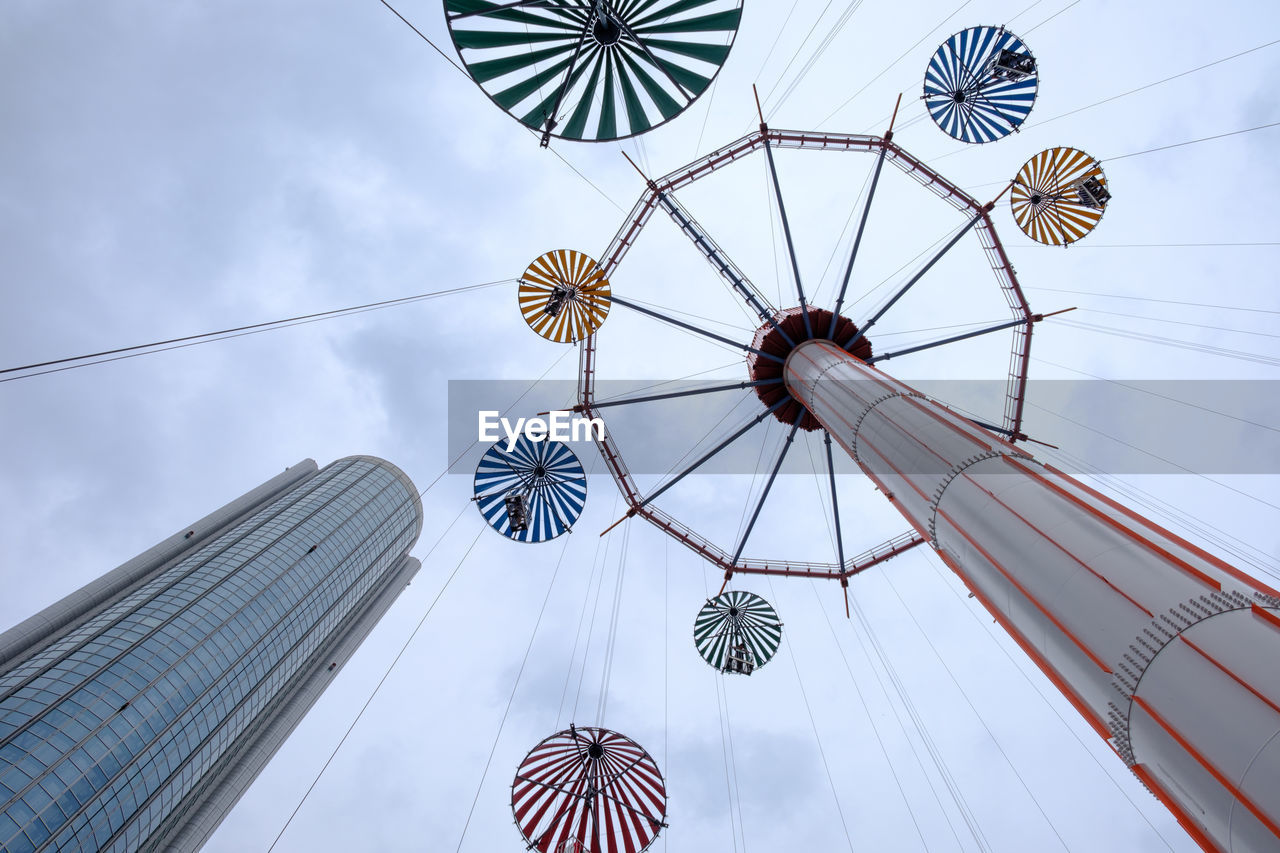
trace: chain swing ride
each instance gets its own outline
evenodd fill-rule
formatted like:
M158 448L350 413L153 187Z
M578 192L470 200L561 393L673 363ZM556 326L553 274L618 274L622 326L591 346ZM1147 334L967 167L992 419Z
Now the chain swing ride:
M658 179L645 178L647 187L599 261L561 249L536 260L520 280L519 305L527 325L544 338L581 347L576 412L603 419L602 408L750 388L763 408L751 421L647 495L638 489L608 429L594 439L628 509L621 520L640 516L724 572L725 588L737 574L838 580L847 599L849 578L926 542L1203 849L1267 850L1280 843L1280 808L1273 793L1280 774L1280 740L1274 737L1280 690L1269 675L1280 656L1280 593L1026 453L1022 423L1032 328L1048 316L1032 312L992 221L996 201L1008 191L1014 222L1031 240L1068 247L1095 229L1112 197L1099 162L1077 148L1050 148L1030 158L996 200L983 204L892 141L897 109L884 136L777 130L760 121L760 129ZM472 76L496 103L542 137L602 141L638 134L678 115L706 88L726 58L740 19L741 3L712 0L589 2L445 0L450 33ZM644 748L612 730L571 726L534 746L516 772L510 804L527 848L546 853L644 851L665 825L666 797L662 773ZM1020 129L1038 96L1039 65L1024 42L1002 27L972 27L945 40L927 66L922 100L942 132L970 145L996 141ZM837 298L830 310L808 303L773 154L780 150L872 153L877 161ZM748 380L691 391L596 402L596 336L613 303L743 352ZM843 315L844 299L885 161L962 214L961 228L872 315L860 324ZM748 344L714 333L614 293L609 281L656 210L670 217L761 324ZM774 307L677 199L674 193L740 159L763 152L788 252L797 304ZM569 530L586 500L583 467L568 448L548 442L487 451L476 473L476 500L487 522L506 537L541 542ZM875 352L868 332L970 230L976 234L1012 316L1009 321L898 351ZM653 501L771 415L791 428L732 553L660 509ZM787 453L799 430L824 432L837 560L833 563L756 559L743 554ZM966 416L882 372L879 362L1001 331L1013 334L1005 398L998 425ZM773 606L752 592L722 588L694 618L694 645L701 658L721 673L750 675L775 656L783 627ZM839 444L908 523L910 529L855 557L844 555L831 444ZM725 45L694 37L719 32ZM695 74L688 60L714 66ZM620 93L626 126L617 122Z

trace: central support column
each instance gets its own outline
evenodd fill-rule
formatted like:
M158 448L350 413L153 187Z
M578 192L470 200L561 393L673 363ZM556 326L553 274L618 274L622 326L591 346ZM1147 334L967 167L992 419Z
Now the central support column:
M787 390L816 418L1098 732L1206 850L1263 851L1280 847L1280 593L1051 467L825 340L810 340L793 349L783 370Z

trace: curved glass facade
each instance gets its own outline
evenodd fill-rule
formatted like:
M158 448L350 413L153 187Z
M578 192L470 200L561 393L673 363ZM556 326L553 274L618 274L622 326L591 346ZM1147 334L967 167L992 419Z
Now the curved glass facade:
M233 763L290 696L331 666L330 656L375 599L399 592L389 589L422 528L421 504L411 482L395 467L366 456L336 461L202 540L201 544L0 674L0 844L11 853L68 849L129 851L153 847L172 835L229 763Z

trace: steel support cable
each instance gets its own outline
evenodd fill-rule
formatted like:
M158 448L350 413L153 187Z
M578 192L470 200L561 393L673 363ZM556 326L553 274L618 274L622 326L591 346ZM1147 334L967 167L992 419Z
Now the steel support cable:
M573 722L577 717L577 713L590 655L591 647L594 634L594 627L599 610L600 598L604 583L609 551L612 545L613 539L606 540L604 554L600 561L599 579L597 583L591 618L587 630L583 660L579 673L578 684L575 693L575 700L570 717Z
M765 455L765 450L770 442L770 431L766 428L762 434L757 460L751 471L751 481L748 487L740 518L739 526L735 532L734 541L738 540L741 536L746 524L747 513L755 500L754 492L762 463ZM780 433L778 439L779 444L783 437Z
M755 328L748 328L728 322L692 312L677 309L647 300L642 300L631 296L628 301L657 310L688 317L719 325L740 333L751 334L755 333Z
M723 697L724 719L725 727L728 737L728 751L738 812L738 828L741 838L743 853L747 852L747 845L745 831L745 815L741 803L741 788L736 763L736 750L733 739L731 717L731 710L724 678L717 677L715 681L719 696Z
M1093 477L1117 493L1159 515L1173 525L1211 542L1240 561L1280 581L1280 563L1274 555L1269 554L1220 528L1159 498L1135 485L1107 472L1078 456L1059 448L1047 449L1047 453L1058 460L1064 469L1071 469L1083 476Z
M935 771L950 796L955 807L979 850L987 850L991 847L973 817L970 809L946 762L910 698L894 667L875 634L870 622L857 599L852 599L851 606L855 619L850 620L850 627L897 720L904 733L940 809L959 846L964 849L954 824L921 760L914 743L907 733L907 728L890 697L888 690L867 649L869 644L887 678L934 766ZM866 642L856 628L860 624L866 634Z
M1156 392L1118 380L1107 378L1076 368L1032 356L1032 360L1055 367L1077 373L1088 377L1152 396L1180 404L1185 406L1274 432L1280 432L1280 428L1226 413L1222 411Z
M817 124L819 130L837 114L906 57L935 32L972 2L972 0L966 0L962 3L910 47L873 77L851 96L843 102L825 118Z
M1191 474L1270 508L1280 511L1280 505L1275 504L1213 478L1207 475L1193 470L1173 461L1083 423L1063 414L1027 401L1028 405L1074 424L1082 428L1177 468L1186 473Z
M1098 333L1213 355L1262 364L1274 367L1280 367L1280 357L1276 357L1208 344L1199 343L1140 332L1120 329L1114 327L1067 320L1056 321L1062 325Z
M669 466L662 476L662 482L671 476L674 471L700 447L710 439L712 435L743 403L751 400L753 395L742 395L721 417L718 421L709 428L702 438L688 449L685 453ZM716 434L716 441L719 441L724 433Z
M991 742L999 752L1054 834L1062 848L1069 853L1070 849L1058 829L1009 757L1004 748L955 675L930 638L893 582L890 574L886 573L884 579L917 629L920 635L924 639L950 679L986 732Z
M764 163L763 172L771 239L771 248L773 256L777 299L777 305L782 306L781 271L778 249L778 240L776 224L777 215L768 164Z
M844 242L852 227L853 220L859 211L864 196L871 181L873 170L869 170L858 193L850 207L849 214L816 286L814 290L814 301L818 302L818 295L826 281L829 272L837 254L846 254L841 252ZM833 309L833 315L838 315L840 305Z
M937 247L953 234L953 229L949 229L945 233L875 285L847 305L845 310L850 310L879 290L887 285L909 267L916 262L923 256Z
M251 324L215 331L184 336L143 344L131 345L77 356L67 357L2 369L0 375L65 364L60 368L4 378L0 382L8 382L80 367L176 349L308 323L423 301L454 294L469 292L512 283L513 279L499 280L375 302L352 307L315 312L284 319ZM104 356L118 356L112 359Z
M460 73L470 80L471 78L469 74L420 30L410 22L386 0L378 0L389 10Z
M731 776L730 756L733 750L731 735L726 736L726 719L724 703L720 687L720 675L717 674L713 683L716 695L719 718L719 732L721 737L722 755L725 773L726 791L729 808L731 838L735 853L738 849L738 835L743 823L740 796L737 795L736 756L732 763L733 771ZM700 573L703 581L705 599L710 602L711 598L704 565L704 571ZM734 811L735 801L737 806L738 828L734 826ZM743 832L743 842L745 846L745 832Z
M800 0L793 0L791 7L782 25L779 29L763 61L752 78L752 82L756 84L760 83L760 77L776 49L781 37L789 25Z
M445 582L413 631L403 645L346 731L269 847L268 853L274 848L315 787L319 780L351 733L414 638L418 633L471 552L483 531L482 527L476 537ZM564 350L551 364L540 377L528 386L504 411L504 415L509 412L548 375L562 359L568 350ZM479 442L474 441L456 457L423 489L418 494L419 501L447 474L450 469ZM432 554L466 511L465 505L459 513L422 558L423 563Z
M734 362L699 371L680 377L654 383L630 390L624 393L632 394L663 387L674 383L686 381L707 374L740 366L740 361L736 360ZM617 395L593 401L596 403L610 402L623 399L621 395Z
M1280 38L1231 55L1161 79L1127 91L1037 122L1025 125L1023 130L1040 126L1094 107L1099 106L1162 84L1235 59L1280 43Z
M966 600L952 584L938 565L933 560L926 560L943 586L947 588L962 606L983 629L992 642L1010 662L1026 683L1033 688L1045 705L1060 721L1065 729L1081 747L1112 785L1129 803L1171 852L1175 849L1119 782L1108 772L1107 767L1094 753L1062 714L1054 703L1018 662L1014 655L1009 651L974 608L967 606Z
M1110 162L1199 143L1224 138L1280 126L1280 121L1275 121L1257 126L1161 146L1130 153L1103 158L1101 162Z
M629 542L632 526L630 524L623 530L619 556L619 566L615 585L614 598L601 678L601 685L597 713L597 726L604 727L614 661L617 647L617 636L621 613L626 571L629 553Z
M669 611L670 607L669 584L669 537L663 537L664 555L664 609L663 680L664 717L663 722L663 766L670 774L669 755ZM664 834L663 851L667 851L667 840Z
M1149 243L1115 244L1085 243L1077 246L1073 244L1072 248L1087 248L1091 249L1106 248L1193 248L1252 247L1269 247L1280 246L1280 242L1185 242L1183 243ZM1051 244L1029 243L1005 248L1023 249L1028 248L1062 248Z
M1138 156L1243 134L1280 126L1280 120L1252 127L1151 148L1135 152L1103 158L1100 158L1100 162L1112 162ZM1007 180L1001 180L968 186L964 189L971 190L991 186L1008 184ZM940 159L950 155L945 154L935 159Z
M862 5L863 0L855 0L843 10L840 17L833 25L821 42L814 50L801 68L784 89L782 93L770 108L770 112L776 112L789 98L848 23L852 16Z
M815 20L797 48L792 54L786 65L775 80L769 91L762 100L766 104L775 91L813 35L819 24L830 8L834 0L829 0Z
M1028 35L1037 29L1060 15L1071 8L1078 4L1081 0L1073 0L1064 7L1030 28L1023 35Z
M561 730L561 718L567 698L567 692L575 666L577 650L582 637L582 630L586 620L587 607L590 597L592 587L598 574L602 579L603 575L599 570L602 565L600 559L600 550L605 540L601 537L597 537L590 571L587 578L577 627L575 631L574 640L556 718L556 731ZM615 490L612 515L617 516L617 505L621 495L620 491Z
M308 787L306 791L268 848L268 853L274 849L318 783L320 779L352 732L411 643L425 623L437 604L456 576L486 528L482 525L476 536L440 589L417 624L375 686L372 692L361 708ZM423 557L424 561L432 554L467 510L466 504Z
M924 836L917 817L894 764L888 753L887 748L864 695L852 670L847 656L838 638L833 625L817 589L816 581L810 580L809 584L817 605L823 616L832 638L839 652L859 702L876 738L882 756L889 770L909 815L916 833L927 852L930 848Z
M791 662L800 692L828 781L830 791L838 813L847 844L851 853L855 850L844 812L841 799L838 794L822 740L807 694L798 665L794 648L796 644L796 632L792 631L786 647L786 654ZM767 575L771 594L774 600L778 600L772 577Z
M1193 307L1208 308L1266 314L1280 314L1279 310L1216 304L1210 304L1117 294L1113 294L1023 285L1024 289L1091 296L1103 298L1121 299Z
M551 577L520 665L488 756L462 831L456 850L461 850L477 803L512 706L517 691L527 664L547 606L566 553L570 538L566 537Z

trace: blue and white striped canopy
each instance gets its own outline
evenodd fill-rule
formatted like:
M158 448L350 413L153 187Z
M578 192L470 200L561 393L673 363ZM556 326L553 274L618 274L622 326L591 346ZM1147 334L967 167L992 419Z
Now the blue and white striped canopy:
M481 458L474 478L474 492L477 505L490 526L509 539L525 542L543 542L557 537L568 530L581 514L585 503L587 483L583 467L576 455L563 443L549 440L534 442L521 436L508 454L505 440L494 444ZM506 497L522 495L526 499L527 529L514 530L508 513Z
M1032 57L1022 40L1000 27L982 26L964 30L952 36L937 49L928 66L924 83L924 97L927 109L938 126L950 136L968 143L984 143L1003 138L1021 126L1032 109L1038 89L1038 70L1032 63L1030 72L1017 74L1002 73L997 64L1003 50L1020 57Z

